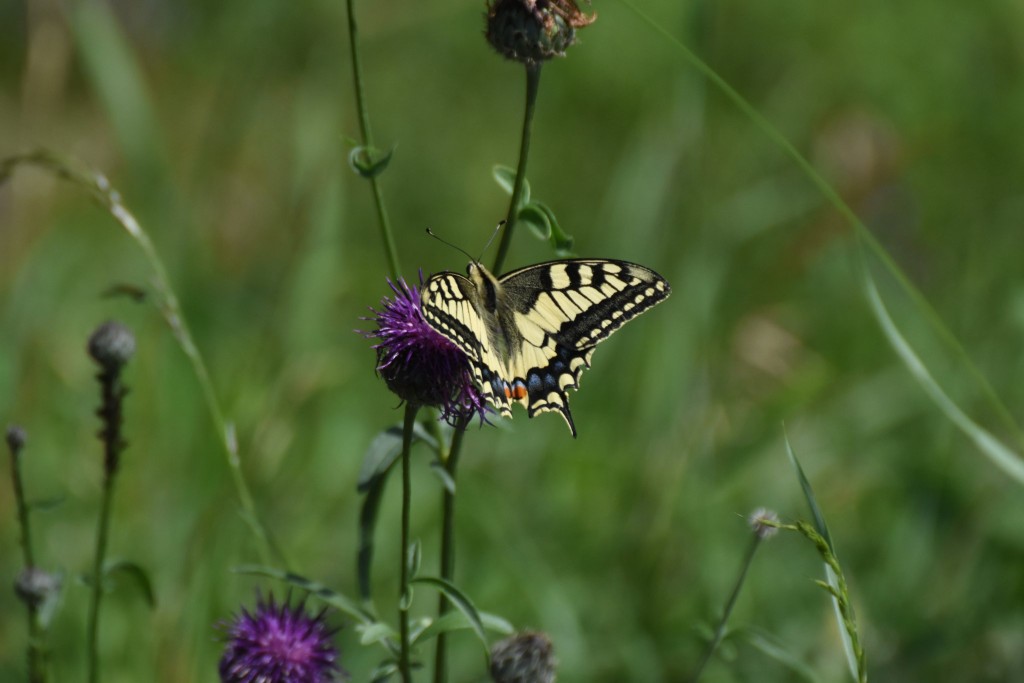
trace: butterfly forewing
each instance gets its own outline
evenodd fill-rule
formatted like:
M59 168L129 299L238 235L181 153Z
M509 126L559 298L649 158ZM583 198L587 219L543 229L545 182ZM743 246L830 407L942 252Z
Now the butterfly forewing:
M500 386L499 368L503 365L492 350L488 324L478 310L478 294L472 281L463 276L448 271L432 276L425 284L422 295L424 317L434 329L458 346L466 355L482 394L502 415L511 416L509 402L503 391L495 392L496 380Z
M589 366L594 347L629 320L666 298L671 291L666 281L648 268L627 262L595 259L552 261L523 268L496 279L478 264L471 264L470 271L478 274L473 280L451 273L441 273L429 279L423 293L424 312L429 324L465 351L486 398L502 413L508 415L512 401L523 403L531 417L539 412L556 411L563 415L571 431L576 434L565 391L577 388L583 369Z

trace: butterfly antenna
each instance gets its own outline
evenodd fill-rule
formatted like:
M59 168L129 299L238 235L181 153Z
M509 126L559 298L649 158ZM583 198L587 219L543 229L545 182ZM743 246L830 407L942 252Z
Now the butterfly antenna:
M431 228L427 227L426 230L427 234L444 244L455 249L463 254L472 261L477 262L479 260L474 260L472 256L467 252L461 248L456 245L449 242L440 237L433 232Z
M495 238L502 227L506 224L506 220L502 219L497 225L491 236L485 245L481 253L481 258ZM481 259L477 259L478 263Z

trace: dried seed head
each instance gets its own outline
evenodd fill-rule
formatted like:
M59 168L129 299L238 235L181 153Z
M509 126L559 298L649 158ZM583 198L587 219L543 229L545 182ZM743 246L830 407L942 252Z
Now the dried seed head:
M6 431L6 442L12 454L17 455L23 448L27 440L27 435L25 429L18 425L9 425Z
M17 596L27 605L35 609L54 596L60 591L61 582L58 576L34 567L28 567L21 571L15 583L14 589Z
M762 540L768 540L779 532L776 525L779 521L778 515L773 511L763 507L755 510L748 518L748 522L755 535Z
M88 345L88 351L91 357L106 370L118 370L125 365L135 352L135 339L131 330L121 323L114 321L107 321L98 327L89 338Z
M553 683L556 679L556 671L557 661L554 655L553 644L545 633L525 631L498 642L491 648L491 676L494 683Z
M565 51L574 43L576 30L592 23L597 16L583 14L575 0L494 0L488 3L486 19L486 36L489 43L502 55L509 59L529 65L535 65L557 56L564 56Z

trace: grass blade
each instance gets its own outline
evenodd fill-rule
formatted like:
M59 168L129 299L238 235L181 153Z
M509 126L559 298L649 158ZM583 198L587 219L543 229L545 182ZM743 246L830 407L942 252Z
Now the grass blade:
M1019 483L1024 484L1024 460L965 414L936 382L926 366L899 331L883 302L873 279L865 266L863 270L865 292L873 313L889 343L924 390L950 421L958 427L992 463Z

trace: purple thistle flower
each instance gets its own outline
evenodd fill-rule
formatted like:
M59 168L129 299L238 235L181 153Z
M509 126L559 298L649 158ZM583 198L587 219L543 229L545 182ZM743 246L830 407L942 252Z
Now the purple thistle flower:
M370 308L378 327L377 331L363 333L369 338L376 338L381 341L373 346L377 354L377 370L391 391L404 400L414 404L434 406L441 410L441 417L452 424L478 413L483 421L487 409L484 398L475 382L465 353L430 326L423 316L420 289L399 278L397 283L387 280L395 296L382 298L381 311Z
M337 662L338 653L330 639L336 631L329 628L323 619L324 610L313 617L305 613L304 602L290 608L287 600L278 605L271 594L267 600L257 597L257 608L253 614L243 608L228 627L228 641L219 665L221 683L324 683L337 680L342 671Z

